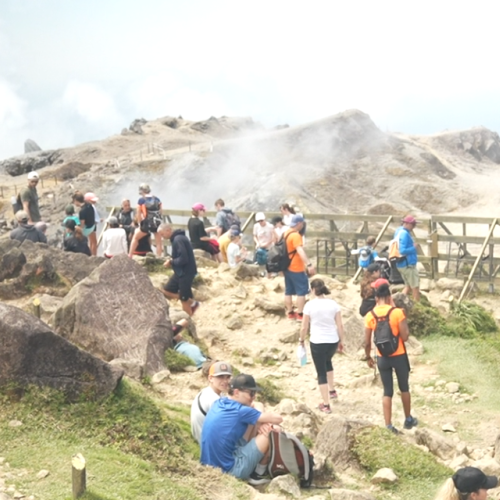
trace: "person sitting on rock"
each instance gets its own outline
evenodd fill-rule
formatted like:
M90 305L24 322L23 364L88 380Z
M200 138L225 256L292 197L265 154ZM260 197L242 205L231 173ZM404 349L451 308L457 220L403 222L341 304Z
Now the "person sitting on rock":
M255 222L253 230L253 237L255 245L255 260L259 266L265 266L267 262L267 253L270 247L274 244L276 238L273 225L266 221L265 213L259 211L255 216Z
M251 406L259 389L253 376L246 374L239 374L232 379L230 383L228 397L216 400L207 415L202 429L201 440L201 463L222 469L222 471L241 479L246 479L252 485L264 484L270 481L265 475L266 467L269 459L268 454L270 442L269 433L273 431L272 424L281 424L283 419L279 414L268 412L262 412Z
M228 263L227 252L228 247L231 241L230 237L232 233L236 234L240 234L240 228L236 225L232 225L230 229L221 235L218 239L219 248L221 256L221 261L227 263Z
M124 228L119 227L118 217L110 216L107 221L109 227L104 233L102 238L104 253L104 257L109 259L117 255L126 254L128 253L126 232Z
M139 226L140 221L136 215L135 224L136 228L133 234L131 243L129 249L129 257L133 257L135 255L140 256L144 256L148 253L152 253L151 237L151 233L142 231Z
M215 261L219 262L223 261L220 255L220 249L217 241L210 238L205 227L203 219L205 218L206 208L202 203L195 203L192 207L192 215L189 220L188 223L189 238L193 249L200 249L210 254Z
M232 375L232 368L230 364L222 361L212 363L209 369L208 374L208 381L209 385L197 394L191 406L191 432L196 441L201 445L201 437L202 429L205 418L214 402L220 398L223 394L227 394L230 379Z
M228 259L228 263L231 268L235 268L239 264L246 261L245 260L247 256L247 251L245 247L241 247L241 237L240 233L236 231L232 231L230 237L230 243L228 247L227 253Z
M465 467L456 471L454 475L446 481L435 498L435 500L487 500L487 490L495 488L499 485L498 477L494 476L488 476L479 469L475 467Z
M70 236L64 239L63 246L65 251L77 253L82 253L91 256L91 252L89 247L87 238L84 236L83 231L81 227L76 225L75 221L71 219L66 222L66 226L67 231Z
M392 424L393 371L396 374L405 416L404 429L410 429L417 425L419 421L411 415L411 398L409 390L409 380L410 366L405 344L409 336L408 324L403 309L393 307L391 300L392 299L388 281L380 278L372 285L375 289L376 307L365 316L365 348L366 360L370 368L374 368L375 362L371 356L372 335L376 343L378 329L382 321L386 321L394 338L394 352L382 354L381 347L377 347L377 365L383 386L383 411L386 428L396 434L400 432ZM380 326L380 335L382 338L382 326Z
M17 227L11 231L10 235L10 239L16 240L22 242L26 240L31 241L35 243L47 243L47 239L44 233L36 228L34 224L29 224L29 217L28 213L23 210L19 210L15 215L15 217L18 223Z
M134 233L136 227L134 222L135 216L135 212L131 207L131 203L129 199L124 199L121 204L121 208L117 216L119 226L126 230L127 238L127 242L129 248L130 242Z

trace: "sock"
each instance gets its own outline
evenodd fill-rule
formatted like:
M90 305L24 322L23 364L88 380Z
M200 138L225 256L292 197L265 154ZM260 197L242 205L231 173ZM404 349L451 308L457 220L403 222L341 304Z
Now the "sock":
M266 470L266 465L262 464L258 463L255 469L255 472L260 475L261 475L265 474Z
M183 326L175 324L172 327L173 336L177 335L183 328Z
M413 418L410 414L407 418L406 416L406 421L410 421L414 419Z

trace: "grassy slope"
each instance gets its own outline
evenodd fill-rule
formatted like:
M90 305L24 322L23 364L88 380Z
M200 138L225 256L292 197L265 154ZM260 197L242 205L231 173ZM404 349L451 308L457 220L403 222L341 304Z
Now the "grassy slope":
M79 451L87 459L88 481L88 493L83 498L88 500L207 499L207 484L212 483L235 493L225 498L245 498L245 489L233 479L208 470L204 481L198 481L192 472L199 467L197 463L198 448L191 437L187 410L164 404L150 398L140 385L123 382L115 395L99 403L83 402L70 405L65 404L57 393L33 388L19 401L12 401L12 391L0 395L0 455L5 456L11 467L27 469L27 474L15 480L15 484L29 494L35 494L38 499L71 499L71 456ZM42 469L50 470L50 475L42 480L36 480L36 473ZM22 427L9 427L8 422L15 419L23 421Z

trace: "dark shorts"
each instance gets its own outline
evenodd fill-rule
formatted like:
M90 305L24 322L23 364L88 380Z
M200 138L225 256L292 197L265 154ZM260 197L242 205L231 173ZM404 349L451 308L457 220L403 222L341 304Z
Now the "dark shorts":
M400 392L409 392L409 380L410 366L407 354L406 353L401 355L385 357L379 356L377 358L377 363L384 390L384 396L393 397L394 388L393 377L393 372L395 372Z
M194 279L194 276L183 276L179 277L174 273L164 287L165 291L173 293L178 293L180 301L186 301L193 298L192 288L192 283Z
M309 281L306 272L293 272L288 270L284 271L285 285L285 295L288 296L296 295L297 296L306 296L309 292Z

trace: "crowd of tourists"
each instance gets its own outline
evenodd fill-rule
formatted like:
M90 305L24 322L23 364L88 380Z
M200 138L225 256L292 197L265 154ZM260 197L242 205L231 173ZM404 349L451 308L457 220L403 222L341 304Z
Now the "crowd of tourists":
M192 284L197 272L194 250L201 250L217 262L225 262L232 268L244 263L257 264L262 270L262 276L277 274L265 272L270 252L280 244L283 249L286 265L282 270L285 281L284 302L288 319L301 323L298 347L304 347L308 338L321 399L317 410L331 414L331 403L339 397L335 388L333 356L344 351L345 337L340 304L328 297L331 293L322 279L308 279L317 272L304 248L306 220L287 203L280 206L281 215L268 221L264 212L256 212L252 234L255 250L253 255L243 246L241 220L221 199L215 200L216 218L211 225L206 216L207 209L203 203L194 203L186 229L175 229L163 220L161 199L153 194L148 184L140 184L136 210L128 199L123 199L119 212L107 219L101 242L97 239L97 224L103 221L97 210L98 197L92 192L75 191L61 221L64 231L62 246L65 251L95 256L101 243L103 257L110 259L121 254L142 256L155 250L160 258L164 253L164 240L169 240L172 252L163 265L172 268L173 274L161 290L167 299L180 301L183 310L191 317L200 305L193 297ZM280 415L267 411L255 398L260 390L253 376L248 374L234 374L229 362L208 360L197 346L186 341L181 333L188 323L185 318L172 327L174 348L194 360L197 368L208 367L208 386L194 398L191 408L191 427L193 436L201 447L201 462L258 485L269 481L266 470L269 454L269 434L276 431L283 420ZM411 429L419 423L412 414L409 387L410 364L405 344L410 334L404 310L395 306L391 293L389 268L399 273L405 286L403 292L418 301L420 297L416 245L411 234L417 223L412 215L403 218L390 244L388 258L381 257L376 250L376 238L368 237L365 246L355 252L363 272L360 287L361 301L360 312L365 324L365 360L370 368L377 368L383 385L382 409L386 427L392 434L401 432L392 423L393 373L396 377L405 417L402 428ZM37 194L38 174L30 171L27 185L12 202L18 227L12 230L10 238L47 244L46 230L49 225L41 220ZM479 469L467 467L457 471L443 486L437 498L441 500L484 500L488 489L498 486L497 478L485 475Z

